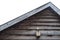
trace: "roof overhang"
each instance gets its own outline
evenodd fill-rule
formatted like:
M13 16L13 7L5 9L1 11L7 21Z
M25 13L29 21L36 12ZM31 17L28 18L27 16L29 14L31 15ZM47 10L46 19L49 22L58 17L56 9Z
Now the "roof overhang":
M33 10L27 13L16 18L0 26L0 31L1 31L17 23L33 15L49 7L51 7L56 13L60 15L60 10L54 5L50 2L49 2L44 5Z

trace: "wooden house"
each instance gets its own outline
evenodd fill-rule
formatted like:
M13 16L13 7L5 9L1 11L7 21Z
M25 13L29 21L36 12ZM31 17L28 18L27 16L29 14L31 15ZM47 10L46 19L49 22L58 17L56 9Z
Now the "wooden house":
M59 9L54 5L50 2L48 4L47 2L44 6L43 4L42 6L35 9L27 13L12 20L0 26L0 40L60 40L60 9Z

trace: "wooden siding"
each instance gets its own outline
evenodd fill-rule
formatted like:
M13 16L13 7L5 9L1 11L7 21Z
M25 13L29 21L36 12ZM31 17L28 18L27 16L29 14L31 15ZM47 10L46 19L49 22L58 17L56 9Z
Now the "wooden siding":
M60 20L59 15L55 13L55 12L48 9L46 9L42 11L24 20L16 24L11 27L4 30L0 32L0 40L37 40L35 36L36 28L39 27L39 31L41 32L41 38L40 36L39 40L60 40Z

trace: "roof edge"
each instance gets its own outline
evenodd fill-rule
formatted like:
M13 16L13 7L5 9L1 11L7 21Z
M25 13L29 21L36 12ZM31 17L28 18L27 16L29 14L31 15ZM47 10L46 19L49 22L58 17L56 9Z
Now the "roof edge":
M50 7L60 15L59 12L60 14L60 10L54 5L50 2L49 2L44 5L33 10L27 13L16 18L0 26L0 31L1 31L17 23L33 15L36 14L36 13L41 11L49 7Z
M56 7L53 3L49 2L49 6L58 14L60 15L60 9Z

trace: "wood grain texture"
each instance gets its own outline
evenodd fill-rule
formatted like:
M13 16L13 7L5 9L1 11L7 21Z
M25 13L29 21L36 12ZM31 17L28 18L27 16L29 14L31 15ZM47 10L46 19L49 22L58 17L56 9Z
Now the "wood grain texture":
M4 30L5 31L0 32L0 40L37 40L36 37L35 32L36 34L37 28L38 27L41 34L41 38L40 36L39 40L60 40L60 19L58 15L54 12L53 12L48 9L46 9L42 11L24 20L16 24L11 26L11 27Z

